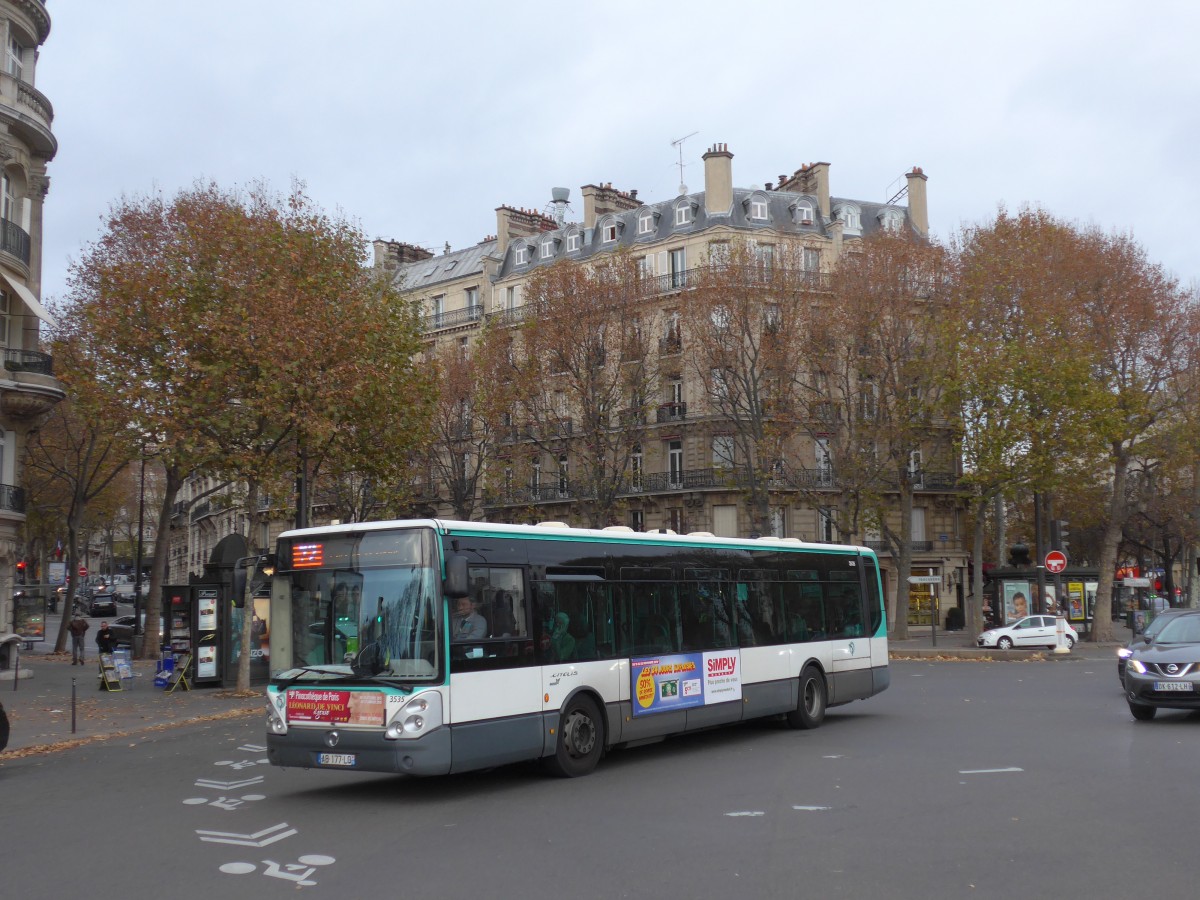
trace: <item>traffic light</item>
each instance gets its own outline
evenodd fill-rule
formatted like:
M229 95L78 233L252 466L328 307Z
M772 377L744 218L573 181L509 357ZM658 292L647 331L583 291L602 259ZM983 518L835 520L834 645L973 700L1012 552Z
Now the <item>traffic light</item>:
M1050 522L1050 529L1051 549L1057 549L1066 553L1069 543L1067 539L1070 533L1068 529L1069 524L1067 520L1057 519Z
M22 585L26 584L26 575L27 565L26 561L23 559L18 561L16 565L17 575L17 583Z

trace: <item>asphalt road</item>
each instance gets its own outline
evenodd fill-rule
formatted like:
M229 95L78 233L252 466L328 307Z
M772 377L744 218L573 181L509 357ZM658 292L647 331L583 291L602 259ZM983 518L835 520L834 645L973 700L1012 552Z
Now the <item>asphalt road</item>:
M1063 662L894 662L892 689L879 697L833 710L820 730L796 733L772 723L716 731L611 754L590 777L566 781L546 777L532 765L425 781L347 773L274 769L266 764L259 718L185 727L12 761L0 769L4 896L21 897L85 894L97 900L150 896L248 898L292 895L423 898L814 897L1192 897L1200 782L1196 775L1200 715L1161 713L1153 723L1134 723L1119 692L1113 660Z

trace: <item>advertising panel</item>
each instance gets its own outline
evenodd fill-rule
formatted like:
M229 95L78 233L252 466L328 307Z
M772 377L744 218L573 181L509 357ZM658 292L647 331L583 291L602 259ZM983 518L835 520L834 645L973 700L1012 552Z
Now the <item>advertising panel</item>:
M632 710L634 715L643 715L741 699L740 652L734 648L729 650L679 654L631 660L631 680Z
M356 691L313 689L289 689L287 693L286 713L288 721L292 723L306 722L370 726L381 726L385 724L385 695L379 691Z
M1028 582L1006 581L1003 584L1003 608L1006 623L1010 624L1028 615L1032 612L1029 600L1030 594L1030 587Z
M202 632L211 632L217 629L217 600L218 592L213 589L202 589L197 591L197 629Z

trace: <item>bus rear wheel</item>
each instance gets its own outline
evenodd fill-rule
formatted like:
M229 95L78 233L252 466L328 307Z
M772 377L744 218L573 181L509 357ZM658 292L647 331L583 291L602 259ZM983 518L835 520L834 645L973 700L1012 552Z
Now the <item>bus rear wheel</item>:
M564 777L577 777L589 774L594 770L603 753L605 734L601 712L594 701L585 695L570 701L564 711L560 721L556 751L554 755L546 758L547 767L555 774Z
M827 705L827 691L824 679L815 666L808 666L801 672L797 708L786 714L788 726L798 729L812 729L818 727L824 719Z

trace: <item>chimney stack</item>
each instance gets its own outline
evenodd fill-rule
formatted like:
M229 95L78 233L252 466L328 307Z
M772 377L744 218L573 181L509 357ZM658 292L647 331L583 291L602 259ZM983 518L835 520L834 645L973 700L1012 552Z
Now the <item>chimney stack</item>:
M927 178L920 167L914 167L906 176L908 187L908 201L909 219L914 228L924 237L928 237L929 228L926 186Z
M827 221L830 216L831 208L830 203L829 172L830 164L826 162L804 164L789 178L780 175L780 182L777 189L782 192L792 192L812 195L816 197L820 213Z
M705 167L705 209L707 216L730 216L733 205L732 153L728 151L726 144L714 144L703 156Z
M591 229L595 227L598 220L605 215L638 208L637 191L623 192L613 188L611 182L601 185L585 185L580 189L584 200L584 229Z
M373 241L374 259L374 267L393 271L401 265L431 258L433 253L416 245L400 242L381 239Z

